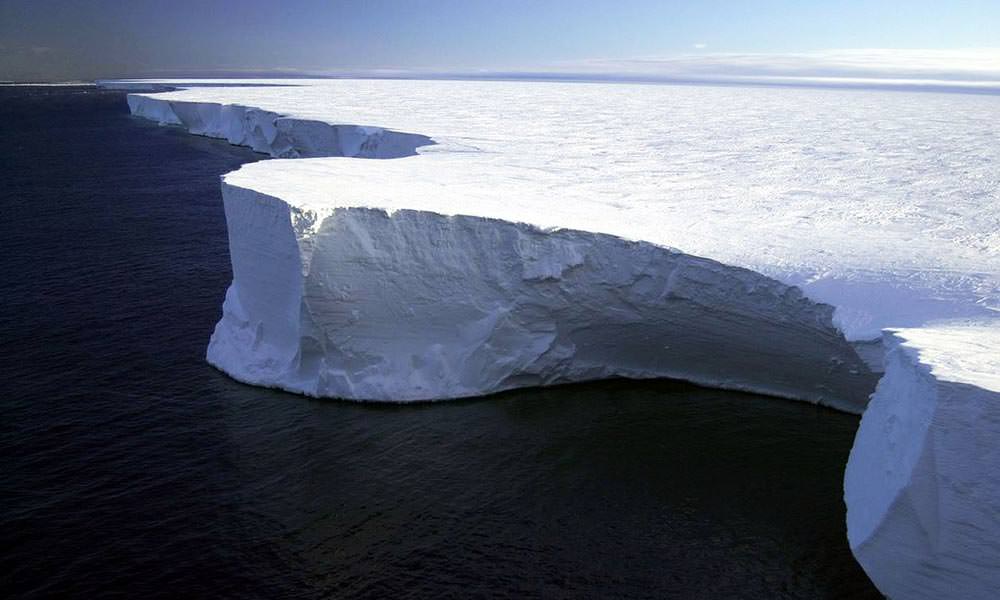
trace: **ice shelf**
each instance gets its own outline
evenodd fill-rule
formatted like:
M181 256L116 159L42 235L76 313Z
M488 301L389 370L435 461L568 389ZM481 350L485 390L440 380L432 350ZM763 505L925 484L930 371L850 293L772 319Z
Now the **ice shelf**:
M873 365L885 346L885 373L859 430L844 483L851 548L878 587L892 598L988 598L999 586L1000 486L994 472L997 459L1000 280L1000 97L989 95L737 87L498 82L345 80L241 81L115 81L114 87L159 90L129 94L132 113L287 159L252 163L224 176L222 185L234 275L207 359L237 379L318 396L398 401L460 397L525 386L613 377L669 377L815 402L860 413L876 378L855 350Z

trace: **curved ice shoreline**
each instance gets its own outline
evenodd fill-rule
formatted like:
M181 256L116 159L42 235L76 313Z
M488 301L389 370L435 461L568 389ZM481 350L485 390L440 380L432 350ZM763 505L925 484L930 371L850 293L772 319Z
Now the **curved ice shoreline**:
M349 125L331 125L324 122L284 117L276 113L251 107L213 103L169 102L143 95L127 94L127 100L132 114L166 125L178 125L197 135L226 139L229 143L248 147L276 158L302 158L324 156L338 156L364 158L394 158L413 155L417 147L433 144L429 137L378 128Z
M661 376L814 401L858 413L873 379L831 324L829 308L795 296L791 288L755 273L640 242L583 231L553 231L516 221L406 208L383 200L298 197L287 199L259 181L287 170L335 181L347 173L332 161L312 171L301 161L274 169L261 162L225 176L223 186L235 275L208 359L240 380L317 395L396 400L474 395L514 387L621 375L639 377ZM927 553L909 562L899 559L900 543L915 528L942 530L969 526L926 511L915 516L907 507L939 493L920 483L935 474L950 479L961 458L944 465L922 461L892 477L878 476L880 460L903 460L924 443L923 433L902 432L880 451L861 451L890 424L937 403L933 386L918 385L921 371L892 351L876 398L884 424L863 426L849 466L846 501L852 514L870 514L869 530L890 532L866 537L853 525L851 547L878 586L893 598L942 597L928 590L947 590L949 578L921 565L946 560L936 554L936 537ZM188 107L144 97L135 113L280 156L346 155L385 158L411 155L421 144L409 146L391 130L322 125L267 127L282 117L241 107ZM996 557L990 536L1000 528L988 517L952 552L968 566L961 584L966 597L986 597L995 577L968 556L972 549ZM483 278L477 263L492 264L485 273L514 276L487 284L486 297L499 300L489 307L448 301ZM633 312L582 345L559 332L605 315ZM578 349L646 335L619 355L630 357L619 363L609 360L616 352L580 361ZM932 337L923 341L925 351L956 355L985 350L989 364L991 345L967 348ZM976 385L950 390L951 406L996 401ZM661 339L675 340L668 363L649 365L651 348ZM882 500L851 492L851 472L876 473L864 483ZM484 250L483 236L513 241L501 258ZM454 328L449 342L427 352L427 342L454 325L452 316L470 326ZM678 289L655 277L676 271L696 276ZM997 493L974 496L974 510L996 511ZM756 350L754 333L770 328L758 364L744 360ZM390 167L385 162L374 168L349 168L371 179ZM432 311L418 316L404 310L415 297ZM471 384L454 365L476 365ZM489 359L453 350L487 347ZM618 273L614 267L642 262L647 268ZM923 586L898 585L916 572ZM675 312L678 305L698 305L699 313ZM452 282L451 294L440 294L439 281ZM422 329L437 314L449 322ZM734 337L732 324L744 322L747 329ZM953 424L939 419L935 426L947 433ZM426 242L426 231L434 231L437 244ZM398 342L403 351L385 352ZM993 419L973 425L989 428ZM590 310L569 310L590 303ZM773 373L775 363L788 369ZM965 326L955 326L961 340ZM610 297L593 294L610 289ZM582 260L580 247L591 252Z

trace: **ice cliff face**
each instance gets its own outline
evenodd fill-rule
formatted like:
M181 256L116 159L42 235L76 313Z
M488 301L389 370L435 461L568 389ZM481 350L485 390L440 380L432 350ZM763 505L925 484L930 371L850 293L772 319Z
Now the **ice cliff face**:
M670 377L722 388L744 390L813 402L860 413L875 382L872 374L832 323L833 308L804 298L799 290L751 271L684 254L647 241L630 241L597 232L548 229L574 224L568 216L530 217L514 202L486 198L453 202L464 190L463 184L408 182L398 191L381 180L387 176L398 182L417 164L404 161L368 163L331 159L250 165L225 177L223 187L234 279L208 350L208 361L240 380L312 395L365 400L406 401L475 396L513 388L616 377ZM307 121L233 104L175 102L131 93L128 104L134 114L281 157L330 156L398 158L435 143L428 137L378 128ZM424 161L453 158L453 154L422 155Z
M172 102L137 94L128 94L127 99L131 114L155 121L162 125L180 125L193 134L224 139L230 143L249 147L258 152L281 158L298 158L322 156L338 156L368 158L393 158L412 155L417 147L434 143L426 136L389 131L380 128L349 125L332 125L319 121L287 118L273 112L238 105L214 103Z
M184 122L184 127L248 144L276 156L394 156L417 152L421 160L373 169L318 164L295 171L316 178L315 189L331 186L353 202L413 209L412 202L444 214L465 214L601 233L678 248L683 252L754 270L800 288L810 298L836 307L835 321L849 340L879 339L884 327L915 327L939 319L991 317L1000 306L1000 205L995 174L1000 155L997 96L862 91L500 82L333 80L211 81L182 81L136 82L184 87L168 93L132 95L163 103L165 111L134 107L161 122ZM359 152L370 131L396 132L432 137L434 145L411 143L400 153ZM339 134L297 136L296 142L277 132L280 122L316 123ZM265 175L282 181L282 190L260 190L284 198L298 183L288 167L275 167ZM251 127L206 125L225 121L214 116L225 106L237 115L250 110Z
M745 390L816 402L858 413L864 405L875 379L831 323L832 308L805 299L800 291L753 272L644 243L580 231L544 231L529 225L469 216L449 216L423 211L340 207L324 215L303 212L280 199L225 182L223 188L235 277L208 351L208 360L238 379L313 395L372 400L408 401L480 395L506 389L614 377L671 377L723 388Z
M1000 374L991 363L1000 344L1000 326L990 322L940 325L916 330L900 330L886 333L886 371L862 420L845 475L848 535L853 552L881 591L894 600L955 598L986 600L996 598L1000 585L1000 453Z

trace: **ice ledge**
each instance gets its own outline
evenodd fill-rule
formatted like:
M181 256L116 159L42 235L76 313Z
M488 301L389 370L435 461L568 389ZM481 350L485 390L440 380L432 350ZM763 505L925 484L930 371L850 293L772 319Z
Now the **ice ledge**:
M886 371L861 422L845 475L848 535L852 551L881 591L892 599L993 599L1000 588L1000 421L1000 376L997 372L995 354L1000 345L1000 325L995 321L949 323L917 329L897 330L885 333Z
M390 163L329 159L248 166L224 178L223 186L234 278L208 352L209 361L239 380L317 396L390 401L426 400L480 395L517 387L616 377L671 377L708 385L809 401L860 413L876 379L832 323L833 308L804 298L799 290L754 272L681 253L656 244L583 229L602 220L597 214L578 222L558 211L553 222L521 223L505 202L473 200L463 194L477 181L448 186L448 202L437 204L432 182L407 177L411 164L393 176ZM339 156L387 158L407 156L433 141L423 136L370 127L325 124L237 105L175 101L142 94L127 96L133 114L280 157ZM405 187L386 187L405 180Z
M756 273L643 242L634 242L604 234L570 230L548 230L503 220L402 209L392 211L344 205L317 217L276 197L223 182L234 279L208 351L208 360L239 380L314 395L364 400L407 401L476 396L513 388L617 377L682 379L706 385L805 400L852 412L861 411L876 379L831 322L833 308L805 299L799 290Z
M419 147L435 144L432 139L422 135L399 132L377 127L366 127L354 125L333 125L320 121L291 118L260 109L231 104L170 101L139 93L129 93L127 99L131 113L164 125L178 125L197 135L224 139L232 144L244 146L277 158L300 158L326 156L336 156L366 158L395 158L414 155Z

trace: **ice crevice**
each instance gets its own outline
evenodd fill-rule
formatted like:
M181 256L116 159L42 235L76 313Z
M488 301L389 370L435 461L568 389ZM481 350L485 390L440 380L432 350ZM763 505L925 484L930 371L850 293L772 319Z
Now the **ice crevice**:
M869 318L832 300L839 310L802 293L804 286L823 292L823 281L791 285L757 271L670 248L662 242L585 229L586 220L522 220L502 198L484 208L480 201L485 179L462 173L455 140L397 131L387 127L329 123L236 104L185 101L141 93L127 96L132 114L289 160L248 164L221 179L234 277L207 351L207 361L240 381L319 397L398 402L477 396L510 389L616 377L680 379L707 386L754 392L820 404L863 416L845 476L849 542L856 557L882 592L891 598L993 598L1000 585L1000 442L1000 383L996 380L1000 320L963 318L884 332L881 343L851 345L837 324ZM458 174L448 183L413 177L427 160ZM917 301L902 292L879 315ZM860 288L834 288L828 297L841 298ZM449 203L436 200L438 189L455 197ZM929 296L926 304L950 301Z

